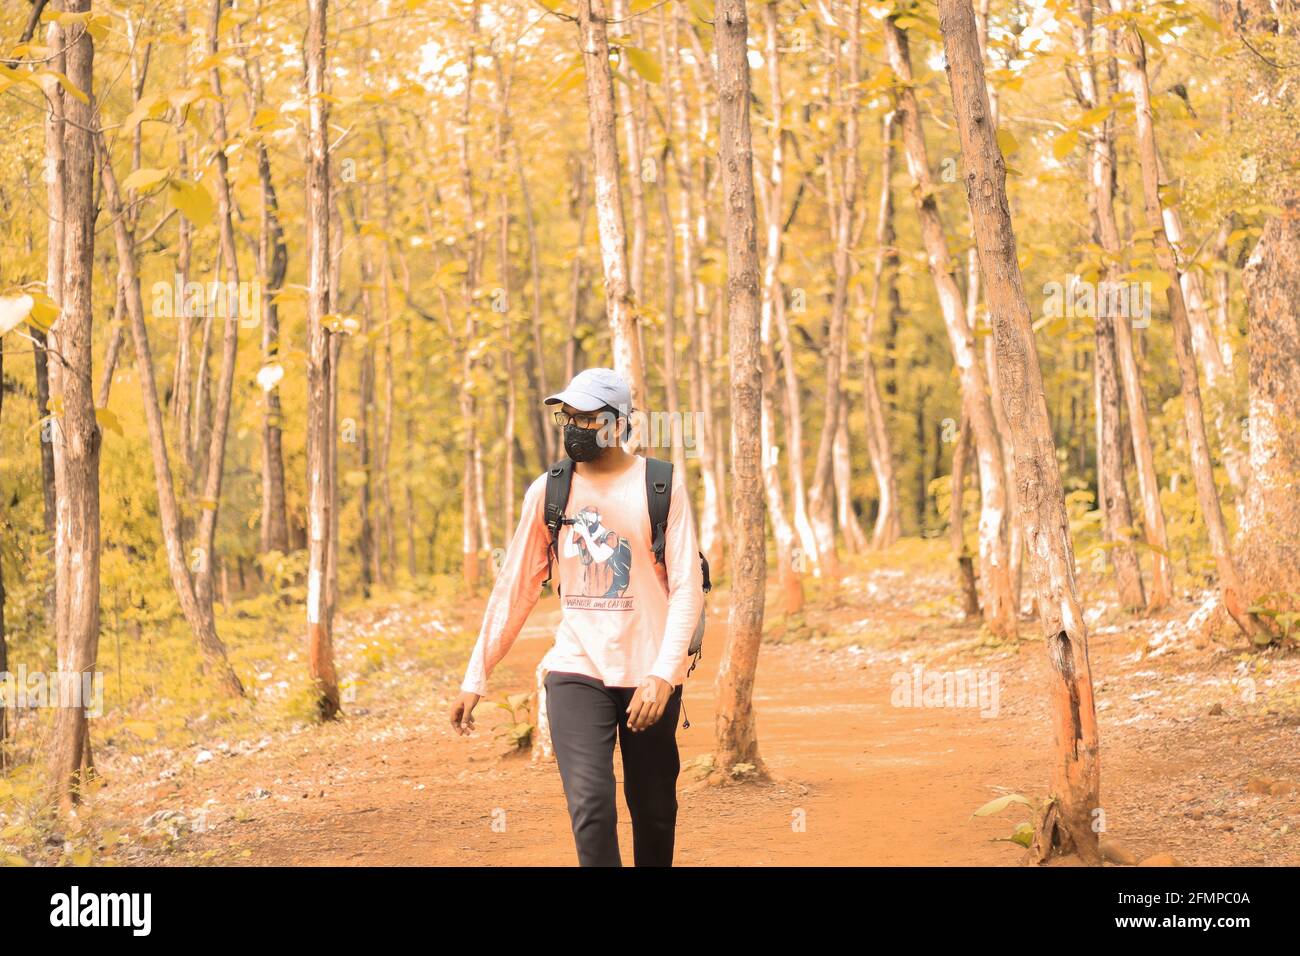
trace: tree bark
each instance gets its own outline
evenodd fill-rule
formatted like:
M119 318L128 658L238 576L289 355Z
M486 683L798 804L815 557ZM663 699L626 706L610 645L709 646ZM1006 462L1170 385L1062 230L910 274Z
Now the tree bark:
M882 120L881 186L876 229L876 249L873 272L872 300L867 313L863 336L863 388L867 427L868 448L879 495L877 514L872 536L872 548L881 549L891 546L901 535L898 484L889 433L887 412L882 400L875 364L875 336L883 290L886 309L894 309L898 296L896 282L898 255L893 219L894 213L892 178L894 166L894 131L898 114L891 108Z
M200 600L186 559L182 512L175 492L162 411L160 405L140 286L140 269L124 212L124 203L103 136L99 141L102 180L106 204L113 223L119 270L117 282L125 297L126 313L130 322L158 500L159 515L169 575L182 612L196 639L206 668L224 693L232 697L243 696L243 687L228 660L226 649L218 634L212 606Z
M65 814L79 801L88 745L87 700L69 705L63 693L80 691L82 679L94 679L99 634L100 556L99 472L101 434L95 415L93 388L93 308L94 224L96 215L94 169L96 115L93 105L93 40L81 23L59 33L56 46L63 45L67 79L87 100L70 95L63 98L62 147L62 253L61 313L50 336L51 396L61 410L55 421L53 449L56 490L55 566L57 582L57 653L60 705L56 708L48 762L50 797ZM89 13L91 0L57 0L56 11L67 14Z
M1300 271L1300 195L1289 196L1281 214L1269 218L1242 277L1249 297L1249 428L1252 478L1246 496L1240 538L1248 592L1254 600L1273 593L1281 603L1274 608L1295 613L1300 587Z
M224 456L232 406L240 315L232 296L227 295L223 336L221 376L218 383L197 525L196 546L199 551L199 566L195 576L195 592L201 604L211 605L213 597L213 571L215 564L215 535L224 475ZM232 219L234 207L229 178L229 165L225 150L228 139L225 108L217 59L219 23L224 0L213 0L209 25L209 54L214 63L210 71L209 83L213 92L213 134L218 147L214 153L216 164L217 217L223 258L229 289L239 289L240 273Z
M960 374L963 402L970 415L979 467L982 502L979 533L981 604L987 626L1000 637L1013 637L1017 630L1017 611L1011 574L1003 456L985 374L978 359L944 231L931 174L918 101L914 91L907 37L892 18L885 21L886 42L890 63L901 84L897 93L903 139L911 175L916 185L915 195L929 267L937 292L955 362Z
M966 466L971 444L971 431L969 417L963 409L957 437L954 444L950 480L950 505L949 538L957 564L959 586L961 591L964 617L968 620L976 619L980 613L977 583L975 579L973 558L966 545L964 529L965 517L964 498Z
M830 316L823 354L825 377L822 424L814 465L813 478L808 490L808 511L820 552L818 558L832 576L838 576L835 530L832 513L834 446L844 403L841 384L846 337L850 259L857 195L858 146L859 138L857 102L860 72L859 53L860 1L851 0L846 45L847 68L849 93L843 111L842 169L837 172L833 148L824 165L827 181L827 200L832 238L832 265L833 279ZM833 46L834 67L828 81L828 97L844 96L837 79L840 72L838 38L833 36L827 40Z
M1055 851L1076 852L1086 864L1101 865L1097 831L1092 826L1099 793L1099 746L1085 624L1074 578L1074 558L1055 447L1005 189L1006 165L993 130L971 0L939 0L940 23L964 164L966 188L993 327L1001 389L1014 446L1017 483L1042 627L1050 662L1050 696L1056 750L1050 803L1035 834L1035 852L1040 861Z
M1146 603L1139 562L1132 543L1133 515L1124 474L1122 447L1122 429L1115 326L1129 317L1112 313L1113 296L1098 295L1095 322L1095 364L1096 449L1099 505L1103 520L1103 537L1115 575L1119 602L1126 610L1142 610ZM1105 259L1100 272L1104 289L1118 287L1120 251L1119 238L1113 210L1114 167L1111 162L1112 119L1108 117L1095 127L1088 146L1089 205L1092 213L1094 241L1101 246ZM1081 59L1076 96L1083 111L1096 110L1101 98L1093 57L1093 0L1078 0L1079 23L1075 27L1076 51Z
M332 607L328 599L331 575L336 572L328 560L334 502L332 476L336 435L331 413L330 388L333 335L326 325L330 298L330 169L327 138L329 102L324 98L327 45L327 0L308 0L308 25L304 54L309 114L307 173L308 333L307 464L309 541L308 556L307 637L310 675L316 687L318 712L324 720L337 716L340 704L332 641Z
M1122 30L1124 56L1120 67L1133 98L1146 223L1153 235L1157 262L1168 278L1167 296L1184 407L1184 419L1197 495L1218 572L1218 588L1224 608L1243 631L1252 638L1263 631L1261 623L1247 611L1245 596L1233 556L1214 478L1189 321L1174 252L1167 235L1159 192L1159 155L1151 109L1144 41L1130 26ZM1112 12L1122 10L1122 0L1111 0Z
M605 283L606 306L613 340L614 367L630 384L633 409L647 410L647 393L633 293L629 283L626 232L620 180L620 168L615 120L614 94L603 0L578 0L578 21L586 80L595 200ZM638 443L635 433L627 449L636 452Z
M797 560L795 532L788 518L780 471L780 448L777 440L776 417L777 368L772 338L775 311L784 293L779 274L784 245L784 175L785 171L784 120L785 107L780 72L780 33L777 4L772 3L762 6L765 28L765 55L768 77L771 118L771 157L768 188L765 194L766 226L766 242L760 310L760 346L762 355L761 436L761 457L767 513L772 526L785 615L794 615L802 610L804 599L801 569L803 563Z
M279 313L275 298L280 292L287 274L288 254L279 217L277 196L272 178L269 152L264 143L259 143L257 152L261 216L258 250L258 264L261 284L262 356L264 366L279 364ZM289 546L279 391L278 384L264 390L262 440L260 548L263 554L273 551L289 552Z
M719 136L726 221L728 279L727 296L731 373L731 488L734 572L728 624L728 639L718 671L715 766L724 774L740 763L753 765L761 776L766 774L759 752L752 697L762 630L766 567L760 433L761 423L762 367L760 337L760 283L749 108L750 80L747 47L748 27L744 0L716 0L714 26L718 65Z

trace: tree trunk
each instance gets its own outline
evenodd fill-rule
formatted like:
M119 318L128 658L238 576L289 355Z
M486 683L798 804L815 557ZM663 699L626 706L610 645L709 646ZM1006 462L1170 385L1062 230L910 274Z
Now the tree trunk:
M776 4L766 4L762 7L765 26L765 57L768 74L771 117L771 158L766 203L766 243L760 316L760 345L762 353L761 440L762 467L767 513L772 525L784 611L788 615L798 614L803 608L802 562L797 560L795 532L789 520L780 473L780 448L777 440L776 417L776 361L772 339L775 310L784 293L779 274L784 245L784 175L785 171L784 126L785 106L781 86L779 17Z
M66 78L88 99L64 96L61 129L63 162L61 312L50 338L52 399L61 410L55 421L54 454L56 493L55 565L57 582L57 660L60 677L60 706L56 708L48 762L50 797L65 814L78 802L88 744L87 701L67 706L64 692L78 693L83 679L93 679L98 652L100 576L99 466L101 434L95 415L93 388L93 280L95 203L94 167L96 114L93 104L93 42L89 31L78 30L65 40L61 32L55 46L65 45ZM56 11L65 14L89 13L91 0L57 0Z
M715 766L725 774L738 763L752 764L762 776L766 773L759 753L752 696L762 631L766 567L760 437L761 425L762 367L760 337L760 280L756 238L757 228L749 116L750 82L747 54L747 23L744 0L716 0L714 28L718 62L719 137L726 219L728 277L727 290L730 348L731 471L734 574L728 624L728 639L718 671Z
M837 36L829 39L833 47L834 69L828 79L828 97L848 99L843 114L842 169L837 171L833 148L824 165L827 181L827 199L832 237L832 266L833 278L830 318L823 354L825 381L823 405L823 422L814 463L814 475L808 490L808 509L819 550L820 561L834 577L839 575L832 513L834 446L844 405L841 381L844 363L853 229L856 211L859 131L858 127L860 2L852 0L847 31L847 98L840 87L839 42Z
M1074 558L1056 453L1005 189L1005 163L992 126L973 12L969 0L939 0L940 22L963 157L968 198L993 327L1001 389L1013 441L1019 498L1042 626L1050 662L1050 692L1056 754L1050 804L1035 835L1035 851L1040 862L1055 850L1077 853L1087 865L1101 865L1097 831L1093 827L1099 792L1099 746L1085 624L1074 578Z
M1111 295L1098 295L1095 323L1095 372L1096 442L1099 504L1103 520L1103 536L1115 575L1120 605L1129 610L1141 610L1146 603L1138 558L1132 543L1133 515L1124 475L1119 381L1117 375L1116 324L1128 320L1127 315L1113 315ZM1112 119L1108 117L1095 128L1088 145L1089 205L1092 213L1094 240L1104 251L1105 260L1100 272L1104 289L1118 287L1120 248L1113 208L1114 169L1111 162ZM1083 111L1096 110L1101 98L1093 60L1093 0L1079 0L1079 24L1075 26L1076 50L1081 58L1076 96Z
M328 601L329 577L337 571L328 562L332 515L335 508L331 475L336 434L331 415L330 391L332 334L325 324L330 297L330 166L327 148L328 110L325 87L328 0L308 0L308 21L305 54L306 86L309 108L307 171L308 335L307 464L309 540L308 555L307 636L310 675L316 687L318 711L323 719L331 719L338 714L340 701L332 644L332 607Z
M258 146L258 168L260 183L261 218L258 257L262 296L262 349L264 366L279 365L279 316L275 298L280 292L287 273L288 255L278 213L278 202L272 179L269 153L264 144ZM272 551L289 552L289 546L284 467L281 436L281 405L277 383L268 388L264 387L262 442L262 486L260 547L263 554Z
M224 456L232 406L240 317L236 302L238 296L226 295L221 374L217 387L195 543L199 551L199 565L195 578L195 592L201 604L211 605L213 590L212 572L215 562L215 535L224 474ZM214 137L219 147L214 153L216 164L217 219L220 233L220 240L229 289L239 289L240 273L233 226L234 203L229 180L229 165L225 150L228 137L219 66L215 64L218 54L218 32L223 0L213 0L209 29L209 54L214 63L210 72L209 82L214 95L213 103Z
M1243 275L1249 301L1249 427L1252 477L1246 497L1240 537L1248 594L1257 601L1268 594L1277 595L1275 609L1295 613L1300 588L1300 271L1300 195L1287 198L1283 212L1268 219Z
M915 196L930 271L935 284L955 362L960 374L963 402L970 415L979 467L982 502L979 535L981 602L986 624L1000 637L1013 637L1017 630L1017 611L1011 574L1003 455L984 371L980 364L955 276L931 175L918 101L915 94L906 34L890 18L884 22L890 63L901 84L897 92L903 138L910 172L916 185Z
M474 86L475 45L479 29L480 7L477 0L472 4L466 55L467 69L458 136L464 227L467 237L466 268L463 286L464 331L461 343L461 387L459 393L459 406L464 437L462 477L462 577L467 592L474 593L478 588L481 577L480 553L483 543L480 539L478 486L476 461L478 452L477 403L473 383L476 368L474 342L476 326L474 297L479 277L481 230L477 228L478 214L475 203L473 166L470 153L470 133Z
M896 282L898 259L893 221L894 209L891 183L894 165L894 132L897 114L890 108L882 122L881 186L876 233L876 250L873 273L872 298L864 326L863 387L869 455L879 494L878 510L872 537L872 548L881 549L891 546L901 536L901 519L899 509L898 486L888 427L888 419L877 378L874 341L883 289L886 309L893 309L898 297Z
M1166 607L1173 598L1173 573L1165 521L1148 422L1147 405L1135 352L1129 317L1123 316L1113 323L1115 348L1128 416L1139 489L1143 504L1143 531L1152 558L1147 610L1152 611ZM1106 154L1093 153L1090 165L1090 185L1096 197L1103 249L1107 256L1122 261L1121 239L1114 213L1115 174L1116 168L1113 120L1108 120L1098 133L1106 138ZM1114 56L1114 30L1107 27L1106 34L1108 87L1113 90L1117 85L1117 67Z
M1155 135L1146 70L1145 45L1132 28L1122 30L1124 55L1121 59L1121 69L1133 98L1146 221L1153 235L1157 262L1168 278L1167 296L1184 407L1184 419L1198 500L1216 564L1220 597L1225 609L1247 635L1254 637L1264 630L1258 620L1249 613L1233 556L1214 478L1189 322L1175 255L1165 230L1159 187L1159 154ZM1120 12L1123 0L1111 0L1112 12Z
M966 545L964 529L965 514L964 499L966 466L970 451L971 433L969 417L963 409L957 437L954 443L950 481L950 507L949 538L957 564L959 586L962 594L963 612L966 620L976 619L980 613L977 584L975 579L973 558Z
M46 294L58 304L63 302L64 256L64 199L66 172L63 137L65 92L56 80L47 76L40 81L49 106L44 116L47 214L47 261ZM42 477L44 527L47 553L54 553L56 540L57 506L54 446L57 436L57 422L51 417L50 400L52 378L46 332L33 328L35 377ZM47 623L54 631L58 641L65 631L59 619L59 571L54 561L54 571L46 590L45 603ZM60 25L51 22L47 30L47 46L54 51L61 51ZM50 63L50 69L62 72L66 71L65 54L58 52Z
M199 599L186 557L182 514L174 487L162 411L160 406L140 284L140 270L124 211L124 203L103 136L99 140L102 180L107 208L112 220L119 266L118 283L125 295L127 316L130 322L151 454L162 534L169 575L182 612L195 637L207 670L226 694L235 698L243 695L242 684L229 663L225 647L218 635L212 605Z
M578 13L582 55L585 69L592 154L595 201L599 229L607 308L613 340L614 367L630 384L633 409L648 410L644 366L640 350L634 298L629 284L626 235L620 180L620 168L614 110L614 94L603 0L578 0ZM627 449L635 452L639 443L635 434Z
M680 90L681 109L676 111L674 128L679 188L679 228L682 240L683 311L686 330L693 347L688 350L687 365L691 407L698 413L692 435L699 464L702 489L702 504L698 516L700 546L713 568L721 569L720 505L714 466L715 448L712 431L712 407L704 398L703 354L708 354L701 335L703 286L696 276L700 229L705 219L696 215L698 164L694 162L688 98L679 67L677 31L682 14L678 11L674 26L673 41L668 48L668 84Z

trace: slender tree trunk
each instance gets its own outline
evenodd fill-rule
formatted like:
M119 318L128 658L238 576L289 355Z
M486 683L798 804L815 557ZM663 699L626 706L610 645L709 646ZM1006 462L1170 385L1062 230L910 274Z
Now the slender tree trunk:
M620 179L620 168L615 120L613 80L609 60L604 0L578 0L578 21L586 80L595 200L605 283L606 306L613 340L614 367L630 384L633 409L648 410L644 365L640 349L634 298L629 282L626 233ZM637 437L634 433L628 451L637 451Z
M180 459L180 485L183 495L188 488L194 471L194 445L191 433L194 411L194 402L192 346L194 317L189 306L189 296L183 293L181 304L175 307L177 327L177 339L170 412L176 428L176 444ZM192 226L186 217L180 215L177 226L176 279L183 291L188 285L192 251ZM185 125L188 111L179 111L176 126L178 167L187 178L193 178L189 152L188 134ZM180 88L187 88L189 83L188 63L189 44L178 50ZM178 31L183 35L188 35L188 20L183 6L180 12Z
M628 254L628 284L632 301L639 306L645 299L644 280L647 238L647 219L643 173L643 135L640 120L633 101L644 94L644 81L623 55L621 63L624 82L615 85L617 109L622 121L627 157L629 208L631 219L631 233ZM621 33L640 33L640 19L628 19L628 0L611 0L610 7L613 21ZM633 42L639 45L638 37L634 35Z
M362 186L361 219L355 222L360 255L362 277L361 308L361 332L364 343L360 349L358 383L357 448L362 479L358 494L359 520L358 544L362 595L368 599L377 578L378 554L373 517L373 423L375 407L375 367L372 331L374 322L372 293L376 278L372 251L368 239L360 235L360 223L370 218L366 186ZM350 211L352 207L350 199L347 204Z
M832 472L836 505L836 524L844 538L848 551L855 554L867 550L868 540L858 520L852 497L852 455L848 425L848 404L847 393L841 392L839 419L832 448ZM846 355L841 371L841 381L847 379L849 371Z
M66 169L63 140L65 91L53 77L45 76L41 82L48 106L44 119L45 145L45 175L47 206L47 261L46 294L57 303L63 303L64 257L64 200ZM57 503L54 447L57 436L57 422L51 417L50 404L52 380L46 332L33 328L35 376L42 478L44 528L48 553L56 550ZM46 590L45 608L48 626L52 628L59 642L66 630L59 618L59 593L61 582L57 562L52 562L54 571ZM63 51L59 24L50 22L47 31L47 46L56 53L49 67L62 73L66 70L66 57Z
M714 466L715 450L712 407L704 383L707 332L702 329L703 284L697 278L699 230L708 223L696 214L699 166L695 161L689 110L690 99L679 66L678 44L682 13L678 11L668 52L668 83L680 92L677 101L682 107L675 111L675 141L679 190L679 228L682 241L683 310L686 332L692 345L687 354L687 368L691 408L698 413L692 435L699 464L702 489L702 504L698 516L700 546L713 568L720 570L722 562L719 495Z
M1055 448L1005 188L1005 163L993 129L971 0L939 0L940 21L964 165L968 199L995 337L998 374L1014 445L1017 482L1041 621L1051 667L1050 694L1056 753L1050 805L1040 819L1033 846L1040 862L1054 851L1077 853L1086 864L1100 865L1101 858L1094 818L1099 792L1099 744L1085 624L1074 578L1074 558Z
M779 15L776 4L766 4L762 7L765 26L765 53L772 120L770 128L771 159L766 197L766 243L760 311L760 345L762 353L761 437L762 441L761 455L767 513L772 525L784 611L788 616L799 613L803 606L802 562L797 559L797 540L788 516L780 469L780 449L777 437L776 408L777 370L772 336L776 308L784 293L779 274L784 245L784 183L785 167L784 122L785 107L781 78Z
M480 553L484 542L480 541L478 484L476 462L478 453L477 402L472 385L476 368L473 345L476 329L474 294L478 283L480 258L481 232L477 227L478 214L475 203L474 168L470 153L470 129L473 105L474 69L480 13L480 4L476 1L472 4L466 58L467 69L458 138L462 199L467 239L466 267L463 290L464 329L461 345L461 382L459 405L464 437L462 479L462 574L466 590L473 594L478 588L481 577Z
M957 438L954 444L950 482L950 511L949 536L953 552L956 557L959 585L962 595L964 617L968 620L976 619L980 613L977 583L975 578L973 557L966 544L964 528L965 518L964 496L966 467L971 448L971 430L969 417L963 408Z
M278 212L278 202L272 178L269 153L264 144L258 146L258 168L261 190L261 229L259 237L259 267L262 297L261 305L263 362L265 367L279 365L279 315L275 298L280 292L287 274L288 256ZM262 441L262 489L260 546L263 554L272 551L289 552L289 545L281 423L281 405L277 383L272 383L270 388L264 387Z
M324 98L327 43L327 0L308 0L308 25L304 56L309 110L307 171L308 331L307 466L309 540L308 557L307 636L310 675L316 687L318 712L326 720L338 714L340 701L332 644L332 608L328 600L331 572L328 560L332 517L335 506L331 476L336 435L331 413L330 390L333 335L324 323L329 312L330 290L330 166L328 152L328 101Z
M664 304L662 346L662 367L666 409L669 425L670 457L679 473L686 475L685 422L682 418L677 359L678 315L677 311L678 285L675 232L670 191L670 159L673 147L670 142L665 144L658 166L657 189L662 230L662 279L664 286ZM676 128L677 101L671 77L663 89L665 112L664 125L669 134ZM661 8L658 19L659 46L666 56L670 55L668 23L669 11Z
M1115 324L1127 321L1127 315L1114 315L1112 295L1099 295L1095 323L1095 376L1096 440L1099 504L1103 520L1103 536L1115 575L1119 601L1126 610L1142 610L1146 602L1138 558L1132 543L1133 517L1123 468L1121 407L1115 341ZM1112 118L1108 117L1095 128L1088 145L1089 203L1092 212L1094 240L1103 249L1106 259L1101 272L1104 290L1119 287L1119 238L1113 210L1113 187L1114 171L1111 161ZM1079 0L1079 24L1075 26L1076 50L1081 58L1076 95L1083 111L1096 110L1101 98L1093 58L1093 0Z
M1016 635L1017 613L1011 572L1003 456L985 374L977 354L957 283L931 176L920 111L914 90L907 37L892 19L885 20L886 41L890 62L901 83L897 94L903 139L910 171L916 186L916 203L929 264L961 382L964 404L970 415L979 467L982 502L979 537L981 602L985 620L992 631L1003 638Z
M747 23L744 0L716 0L714 25L718 62L719 135L726 217L728 277L727 294L730 339L732 520L734 570L726 649L718 670L715 766L725 773L740 762L754 765L760 774L766 774L759 752L752 697L762 630L766 568L760 444L762 379L760 332L760 283L749 114L750 82L747 54Z
M1120 66L1133 99L1146 222L1153 235L1157 262L1169 279L1167 294L1184 407L1184 419L1198 499L1218 571L1218 587L1224 608L1249 637L1263 632L1260 622L1248 612L1245 595L1233 557L1214 477L1189 322L1174 252L1166 233L1159 190L1159 158L1150 103L1144 43L1135 31L1127 28L1121 32L1124 54ZM1111 0L1113 12L1121 10L1121 0Z
M1148 422L1147 405L1135 352L1129 317L1119 315L1113 323L1115 349L1128 416L1140 497L1143 504L1143 531L1151 556L1150 578L1147 592L1148 612L1166 607L1173 598L1173 573L1165 521ZM1103 250L1107 255L1122 261L1120 233L1115 219L1114 204L1116 162L1113 120L1108 120L1097 133L1107 139L1105 156L1094 153L1090 165L1090 184L1096 198ZM1118 86L1118 69L1114 55L1114 29L1107 28L1105 34L1108 87L1113 90Z
M93 389L93 283L95 200L94 167L96 114L93 105L93 41L88 30L75 29L58 37L64 48L67 80L86 97L64 96L61 128L63 164L61 313L50 335L50 352L57 357L51 367L51 397L61 410L54 423L54 456L56 491L55 559L59 626L57 648L60 705L56 708L48 762L50 795L64 814L77 802L88 748L87 702L77 693L83 680L93 680L98 652L100 576L99 466L101 434L95 415ZM90 13L91 0L58 0L55 11L65 14ZM64 698L65 691L78 696Z
M860 1L851 0L847 32L847 98L837 80L841 67L836 63L829 96L848 100L843 110L842 170L838 170L833 154L824 165L827 179L827 198L833 244L832 259L833 280L830 318L824 351L825 383L822 424L814 465L814 475L808 490L808 510L820 552L820 561L834 577L839 575L832 514L834 447L843 409L842 376L847 338L848 285L851 268L851 249L856 207L859 133L857 104L859 77ZM838 58L839 40L832 37L831 42Z
M543 333L542 283L538 232L528 180L518 139L512 136L511 145L516 174L520 188L529 245L529 268L531 299L530 327L531 349L526 367L530 394L545 396L551 394L546 369ZM547 417L545 407L535 402L536 412L530 416L539 455L543 458L542 469L558 458L558 432Z
M213 588L212 572L215 559L215 535L224 474L224 456L231 413L240 320L237 295L226 295L221 374L218 385L197 526L196 545L200 552L195 581L196 595L202 604L211 605ZM234 206L229 179L228 159L224 147L228 140L225 107L222 92L219 67L214 64L210 72L209 82L215 97L213 101L214 138L222 146L215 151L216 171L217 215L228 289L239 290L240 273L232 219ZM209 51L211 60L217 59L219 21L224 0L213 0L209 28Z
M1295 613L1300 586L1300 272L1300 194L1287 198L1283 212L1268 219L1243 275L1249 301L1249 428L1252 478L1245 501L1240 539L1248 593L1256 599L1268 594L1279 595L1283 604L1276 609Z
M105 143L101 136L99 145L104 196L112 220L119 267L118 284L125 294L126 312L130 322L151 454L162 534L169 575L183 615L194 634L208 672L229 697L243 696L242 684L228 661L226 649L218 634L212 606L200 600L186 557L182 514L174 486L162 411L160 405L140 286L140 270L124 213L124 203Z
M577 232L570 279L570 309L565 349L565 382L571 380L576 373L581 349L577 329L584 312L585 301L584 288L584 258L588 216L590 205L585 198L587 176L585 162L580 158L575 161L574 179L570 194L570 204L576 211ZM558 445L551 453L552 461L558 456Z
M876 249L873 272L872 300L866 314L863 337L863 389L869 455L878 490L879 500L872 540L872 548L881 549L891 546L901 535L898 486L885 406L882 401L875 363L875 335L883 289L886 309L893 309L898 296L896 282L898 255L893 219L894 211L891 181L894 167L894 132L897 114L890 108L882 121L881 187L876 230Z
M515 494L515 438L517 407L514 356L515 349L512 314L514 307L509 245L511 220L508 187L503 175L498 187L498 250L498 281L505 310L503 318L504 347L502 353L506 396L503 427L504 451L501 480L499 484L502 529L512 529L517 524L515 514L519 506ZM504 78L499 57L494 57L497 76L498 109L496 155L498 168L505 171L507 163L507 151L511 134L508 107L512 87L508 78Z

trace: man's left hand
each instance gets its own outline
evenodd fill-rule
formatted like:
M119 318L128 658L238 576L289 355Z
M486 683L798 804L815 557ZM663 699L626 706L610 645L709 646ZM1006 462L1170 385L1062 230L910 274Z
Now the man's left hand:
M652 675L645 678L637 688L627 709L629 729L634 732L644 730L655 724L662 717L674 689L667 681Z

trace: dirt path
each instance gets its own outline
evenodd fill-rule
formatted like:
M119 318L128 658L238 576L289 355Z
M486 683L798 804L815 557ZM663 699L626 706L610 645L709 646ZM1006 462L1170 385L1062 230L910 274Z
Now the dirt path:
M712 749L713 680L725 629L725 606L715 598L705 658L687 684L685 703L691 727L677 730L683 763L676 862L681 865L1016 865L1024 854L1003 839L1024 813L972 818L972 811L1004 792L1040 793L1047 787L1050 739L1041 644L987 645L975 629L874 601L878 582L866 581L856 601L809 617L824 638L763 645L756 689L760 750L773 781L710 787L689 765ZM163 861L262 865L573 865L576 861L560 779L553 763L534 763L491 733L507 716L480 703L476 736L459 738L445 722L446 702L456 682L445 682L407 698L363 695L339 724L286 735L252 753L221 757L144 787L117 788L118 809L127 816L175 806L192 818L201 807L204 827L185 836ZM1295 781L1300 780L1295 714L1239 705L1233 658L1217 649L1158 645L1160 620L1135 627L1097 627L1092 646L1103 746L1103 802L1107 832L1140 856L1167 850L1186 863L1300 863ZM971 706L897 706L896 684L911 685L920 678L966 668L996 684L997 696ZM534 668L550 644L558 610L540 608L491 683L496 695L530 691ZM1295 661L1286 661L1262 691L1294 685ZM620 838L630 865L631 825L619 791ZM1225 713L1208 716L1216 701Z

